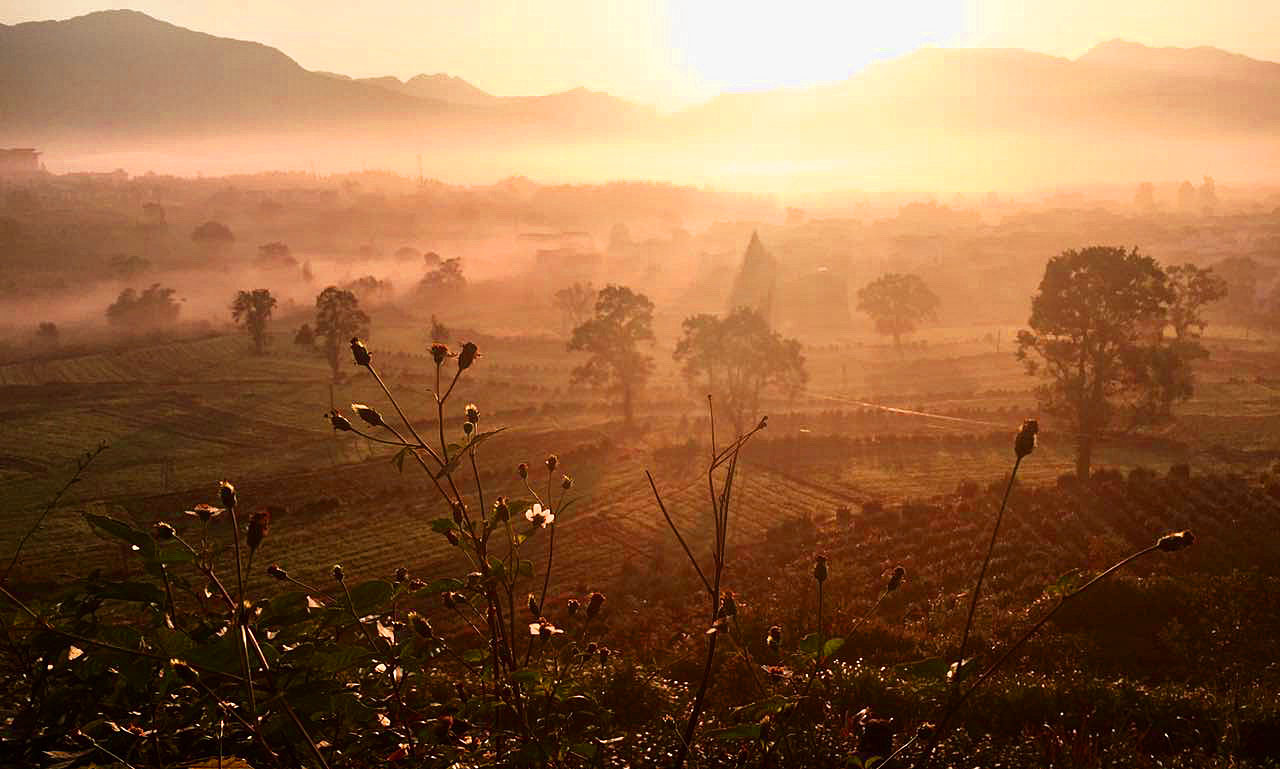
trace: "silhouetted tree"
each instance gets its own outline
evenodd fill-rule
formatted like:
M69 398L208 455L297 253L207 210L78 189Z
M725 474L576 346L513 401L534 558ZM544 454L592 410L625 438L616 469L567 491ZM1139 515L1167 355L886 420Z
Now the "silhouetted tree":
M446 326L433 314L431 317L431 323L429 333L430 341L434 343L437 342L444 343L451 335L450 329Z
M324 352L329 363L335 379L338 377L340 354L352 337L368 335L367 329L370 319L360 308L358 299L352 292L330 285L320 293L316 300L316 310L315 335L321 338Z
M263 354L267 338L266 327L278 302L268 289L255 289L251 291L239 291L231 306L233 321L238 324L243 323L252 341L256 354Z
M1048 381L1037 389L1043 409L1064 417L1076 436L1076 470L1079 478L1088 478L1093 448L1099 435L1120 416L1126 417L1130 428L1167 417L1173 402L1190 397L1193 384L1186 345L1162 339L1175 294L1164 271L1156 261L1133 250L1097 246L1067 251L1051 259L1033 301L1028 330L1019 331L1017 355L1031 375L1041 375Z
M210 220L200 225L193 230L191 238L197 244L208 246L227 246L234 242L235 238L231 230L223 223Z
M39 323L35 333L37 341L43 344L56 347L60 338L60 331L57 325L50 321L46 321Z
M715 399L717 412L727 414L733 423L736 433L742 433L758 415L761 393L771 389L792 397L802 389L808 378L800 342L794 339L784 339L779 333L772 331L761 315L750 308L740 307L724 318L706 314L692 316L683 322L683 335L675 349L674 360L682 365L682 371L691 386L703 385Z
M908 274L887 273L859 290L857 310L872 317L879 333L892 336L896 349L901 353L901 335L912 333L923 320L935 320L940 301L919 276Z
M303 323L298 329L294 337L294 344L309 349L314 348L315 335L309 323Z
M266 268L291 268L299 266L297 260L293 257L290 247L285 243L278 241L273 241L259 246L256 261L258 266Z
M459 290L465 287L466 282L462 269L461 258L455 257L444 260L437 267L426 274L421 281L420 286L421 290L433 293Z
M130 287L121 292L116 300L106 309L106 316L110 325L130 328L134 330L155 330L171 324L177 320L181 309L180 305L174 298L175 289L160 286L157 282L140 293Z
M566 330L570 330L582 324L591 314L596 293L591 283L576 282L569 286L558 290L554 295L554 302L562 317L562 324Z
M652 326L654 305L647 297L622 286L608 285L597 294L594 316L576 327L567 346L569 351L582 351L590 354L588 360L572 372L572 382L615 391L620 397L627 424L633 422L635 397L652 373L653 359L640 351L640 343L654 341Z
M1226 281L1214 274L1213 269L1203 268L1188 263L1169 267L1165 270L1171 294L1167 323L1173 328L1176 338L1181 341L1189 341L1201 335L1207 323L1202 312L1205 306L1221 299L1227 295L1228 287Z

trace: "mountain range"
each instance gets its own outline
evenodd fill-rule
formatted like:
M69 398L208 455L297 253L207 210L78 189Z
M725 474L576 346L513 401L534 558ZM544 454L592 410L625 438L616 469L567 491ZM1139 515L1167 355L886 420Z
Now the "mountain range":
M1280 165L1274 138L1280 131L1280 65L1210 48L1153 48L1120 40L1102 43L1075 60L1014 49L925 49L875 64L844 81L803 88L722 95L671 115L585 88L542 96L498 97L448 74L357 79L305 69L273 47L190 31L133 11L104 11L66 20L0 26L0 145L36 146L70 154L164 146L170 155L192 146L210 158L214 147L234 148L266 163L278 148L304 146L329 158L333 141L344 145L337 157L399 158L428 146L430 170L448 174L450 163L474 157L484 171L500 175L550 169L565 178L635 176L703 181L783 175L916 181L987 173L991 164L1016 160L1020 173L1048 178L1062 171L1149 173L1178 146L1178 163L1211 172L1245 152L1254 171Z

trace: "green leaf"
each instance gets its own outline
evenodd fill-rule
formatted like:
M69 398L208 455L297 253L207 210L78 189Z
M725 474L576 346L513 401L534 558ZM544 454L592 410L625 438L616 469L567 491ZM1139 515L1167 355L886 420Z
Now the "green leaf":
M511 677L518 682L525 684L535 684L541 681L542 674L540 670L536 669L524 669L513 672Z
M482 663L488 656L488 650L484 648L475 648L466 650L460 655L463 660L470 663Z
M424 590L430 594L435 594L443 592L458 591L464 587L464 581L453 578L436 579L429 583Z
M437 480L457 469L462 460L468 455L464 449L473 450L491 437L505 430L507 428L497 428L499 429L479 433L473 436L467 444L450 447L450 458L434 476Z
M128 523L105 516L88 513L83 513L84 518L94 528L107 535L121 540L133 546L146 557L151 557L155 550L155 541L150 535L135 528Z
M823 647L822 656L824 659L829 658L839 650L845 644L845 639L841 638L832 638L827 640Z
M391 598L395 589L392 584L383 580L370 580L351 589L351 600L357 615L362 616L373 612Z
M1082 573L1080 569L1072 569L1061 576L1053 583L1047 586L1044 592L1046 596L1053 598L1060 598L1072 592L1079 587L1082 582Z
M458 527L451 518L438 518L431 521L430 525L433 531L443 534L450 530L456 529Z
M534 563L530 560L521 560L518 565L517 570L517 576L532 577L534 573Z
M760 738L762 731L762 725L758 723L749 723L736 725L732 727L711 731L708 735L716 739L727 740L745 739L756 740Z
M801 652L810 656L816 656L821 652L823 643L821 636L816 633L812 633L803 637L797 644L797 649Z

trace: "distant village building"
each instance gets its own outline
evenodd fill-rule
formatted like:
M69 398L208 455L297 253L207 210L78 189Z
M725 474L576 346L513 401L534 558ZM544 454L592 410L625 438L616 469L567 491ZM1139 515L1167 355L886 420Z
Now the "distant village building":
M11 149L0 149L0 175L18 175L39 173L41 169L39 158L41 153L33 148L13 148Z

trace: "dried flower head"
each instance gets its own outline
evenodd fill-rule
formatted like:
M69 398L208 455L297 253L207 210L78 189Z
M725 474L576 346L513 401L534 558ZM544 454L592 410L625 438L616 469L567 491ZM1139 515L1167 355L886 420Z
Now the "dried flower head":
M905 569L900 565L894 568L894 570L886 588L887 592L892 592L897 590L901 585L905 577Z
M412 611L408 613L408 618L411 625L416 633L423 638L430 639L434 637L434 632L429 622L416 611Z
M577 614L580 608L580 602L575 599L569 599L567 603L567 610L568 616L573 617Z
M433 359L437 366L441 365L446 359L453 356L453 354L447 345L442 343L437 342L432 344L430 348L430 352Z
M354 361L357 366L361 366L368 367L371 362L371 354L362 341L357 337L353 337L350 341L350 345Z
M1025 457L1032 453L1037 443L1038 424L1037 420L1029 419L1024 421L1015 439L1015 451L1016 457L1020 459Z
M459 370L465 370L470 367L478 356L478 350L477 345L471 342L467 342L463 346L461 351L458 356L458 366Z
M394 581L399 584L406 582L409 578L409 576L407 568L402 566L397 568L394 573Z
M558 464L558 457L554 454L549 454L545 461L546 466L549 472L554 472Z
M570 476L566 475L562 475L562 480L561 485L562 489L567 491L571 489L573 485L573 480Z
M479 414L478 407L473 403L468 403L464 409L464 414L466 422L473 424L477 424L479 420Z
M601 592L593 592L589 597L586 612L588 619L594 618L599 612L606 598Z
M278 565L273 563L268 566L266 570L267 574L277 580L284 581L288 579L288 575L287 571Z
M822 583L828 578L827 556L824 554L817 554L814 559L815 563L813 571L813 575L817 582Z
M379 427L385 424L381 415L377 410L363 403L351 403L351 408L356 415L369 425L375 427Z
M522 462L517 465L517 472L518 476L522 479L527 479L528 475L528 467L527 463Z
M263 509L253 513L250 519L248 529L247 540L251 553L257 550L269 532L270 522L270 511Z
M196 505L190 510L184 511L185 514L191 516L199 518L202 522L206 523L219 516L224 512L224 509L211 505L202 503Z
M1195 537L1191 530L1183 530L1183 531L1167 534L1163 536L1158 540L1157 545L1161 551L1172 552L1184 549L1194 544Z
M540 503L536 503L524 513L525 519L535 526L540 526L544 528L555 521L555 517L550 508L544 508Z
M353 427L349 420L337 410L332 410L326 415L335 431L352 431Z
M345 577L343 567L339 564L335 564L332 568L332 575L335 580L339 582L343 582Z
M231 509L236 507L237 501L237 497L235 488L229 481L223 480L219 482L219 488L221 504L224 509Z

